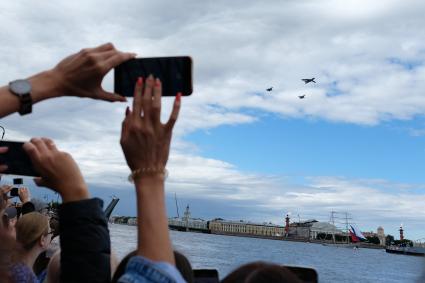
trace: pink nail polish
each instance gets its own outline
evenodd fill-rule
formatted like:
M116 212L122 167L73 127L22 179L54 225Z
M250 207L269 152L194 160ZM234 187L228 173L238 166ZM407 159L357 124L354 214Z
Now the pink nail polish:
M181 100L182 93L180 92L178 92L176 97L176 101L180 102Z
M140 85L143 83L143 77L138 77L137 84Z

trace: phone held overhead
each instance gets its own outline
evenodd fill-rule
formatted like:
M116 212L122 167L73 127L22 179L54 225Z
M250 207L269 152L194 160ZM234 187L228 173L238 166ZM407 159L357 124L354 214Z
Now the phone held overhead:
M29 157L25 151L24 152L23 146L24 142L6 141L0 139L0 147L8 147L8 151L4 153L0 154L0 164L7 165L8 167L6 171L2 172L2 174L18 175L22 176L26 176L39 177L40 175L34 168L32 163Z
M183 96L188 96L193 92L192 71L192 61L191 57L185 56L177 56L175 57L166 57L138 58L129 60L121 64L114 69L114 92L123 96L129 97L133 97L134 93L135 82L137 81L138 77L142 77L145 79L151 74L156 78L160 78L162 85L162 96L176 96L176 94L180 92Z

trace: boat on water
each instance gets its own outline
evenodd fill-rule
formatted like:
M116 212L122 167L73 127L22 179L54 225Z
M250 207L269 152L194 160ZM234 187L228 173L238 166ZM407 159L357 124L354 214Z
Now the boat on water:
M425 256L425 247L411 246L413 247L407 246L389 246L387 247L386 248L386 252L389 253L400 254L418 256Z

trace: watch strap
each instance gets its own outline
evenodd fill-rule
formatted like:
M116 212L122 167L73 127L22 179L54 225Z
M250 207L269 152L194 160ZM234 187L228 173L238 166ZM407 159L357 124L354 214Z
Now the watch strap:
M19 96L20 101L20 105L19 114L22 115L28 114L32 112L32 99L30 93L29 93Z

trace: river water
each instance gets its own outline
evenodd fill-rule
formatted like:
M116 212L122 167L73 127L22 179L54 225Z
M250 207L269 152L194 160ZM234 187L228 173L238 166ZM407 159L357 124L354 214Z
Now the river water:
M258 260L270 261L279 264L312 267L319 273L319 282L407 282L422 282L419 278L425 269L425 260L419 257L391 254L387 254L384 250L339 248L316 244L260 239L174 231L170 231L174 248L188 257L194 269L202 268L218 270L221 278L242 264ZM120 259L137 246L137 232L135 226L110 224L110 228L112 247Z

